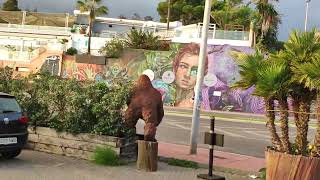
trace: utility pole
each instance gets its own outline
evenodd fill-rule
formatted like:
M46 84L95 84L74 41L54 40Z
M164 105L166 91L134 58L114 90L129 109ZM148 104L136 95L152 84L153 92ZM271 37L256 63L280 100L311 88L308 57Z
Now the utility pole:
M168 0L167 2L168 6L167 15L167 33L169 30L170 18L171 4L171 0Z
M311 0L306 0L306 9L305 22L305 29L304 27L305 33L307 31L307 27L308 15L309 8L309 4Z
M192 125L190 141L190 154L196 154L197 152L197 143L199 134L199 130L200 118L199 120L201 104L200 98L201 94L201 89L203 82L204 74L205 62L207 55L207 46L208 32L210 20L211 8L212 4L212 0L206 0L205 3L205 7L203 21L203 26L202 28L200 49L197 78L196 85L195 94L195 98L193 108Z

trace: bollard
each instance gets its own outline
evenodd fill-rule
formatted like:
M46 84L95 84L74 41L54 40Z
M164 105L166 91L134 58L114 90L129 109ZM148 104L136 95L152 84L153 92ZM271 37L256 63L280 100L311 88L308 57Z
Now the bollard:
M223 145L223 135L217 134L214 133L215 122L215 118L213 115L210 120L210 132L205 134L205 144L209 144L209 170L208 174L199 174L197 177L201 179L212 180L225 180L225 177L218 176L213 174L213 157L214 145L224 146ZM219 143L216 142L220 141L219 142Z

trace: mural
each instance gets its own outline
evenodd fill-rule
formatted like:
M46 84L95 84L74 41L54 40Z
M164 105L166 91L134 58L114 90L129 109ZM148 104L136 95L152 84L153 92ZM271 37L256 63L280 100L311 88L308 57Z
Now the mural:
M193 104L194 88L196 83L196 79L198 64L198 57L200 48L198 44L190 43L192 44L172 44L171 51L162 51L126 50L120 59L107 59L107 65L84 64L76 63L73 59L63 58L62 76L65 78L76 78L80 80L95 80L104 81L109 84L112 84L111 79L121 79L125 78L130 79L135 79L140 75L147 71L152 73L153 78L152 83L154 87L160 91L165 105L170 106L193 108ZM237 52L253 53L253 49L246 47L237 47L226 45L219 45L217 46L209 46L205 66L205 80L202 89L202 101L201 108L205 110L214 110L233 111L255 113L264 113L264 104L262 98L256 97L251 95L255 87L244 90L230 88L239 78L238 67L230 54Z

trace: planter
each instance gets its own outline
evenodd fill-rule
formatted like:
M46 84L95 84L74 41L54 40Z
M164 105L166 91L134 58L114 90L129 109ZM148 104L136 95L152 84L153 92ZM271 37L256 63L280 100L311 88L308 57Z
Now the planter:
M82 63L93 64L102 65L106 65L106 60L105 56L98 56L87 54L79 54L75 55L76 64L77 63Z
M279 180L283 179L290 180L319 180L320 178L320 158L308 157L293 155L286 154L273 151L267 151L265 152L266 160L266 179L269 180Z
M83 133L75 135L69 133L63 132L58 132L54 129L41 127L35 128L29 128L28 148L34 150L51 153L74 157L80 158L82 159L91 160L95 149L98 146L108 146L117 152L121 159L123 159L131 161L135 161L137 157L137 149L136 138L126 139L117 137L88 134Z

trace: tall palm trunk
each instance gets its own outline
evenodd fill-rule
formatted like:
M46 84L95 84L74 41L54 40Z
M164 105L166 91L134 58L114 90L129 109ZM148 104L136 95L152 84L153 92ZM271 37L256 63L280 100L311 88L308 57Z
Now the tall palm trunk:
M89 20L89 25L88 40L88 54L91 54L91 43L92 29L93 21L90 17Z
M279 99L280 119L281 124L280 126L282 133L281 140L283 147L283 151L287 153L290 153L291 145L290 146L289 135L288 118L289 115L288 110L288 106L287 97L284 97Z
M274 102L273 98L264 98L265 102L266 111L266 115L268 119L268 123L267 121L268 128L271 134L272 139L271 139L273 146L277 147L277 149L282 149L282 145L279 137L276 131L275 120L274 103Z
M315 140L315 144L319 152L320 150L320 92L318 92L317 97L317 130Z
M297 132L296 143L298 147L299 154L305 154L308 142L307 139L308 130L308 126L310 114L310 105L311 101L307 100L307 97L305 100L303 97L299 103L299 113L298 117L299 117L297 129Z

